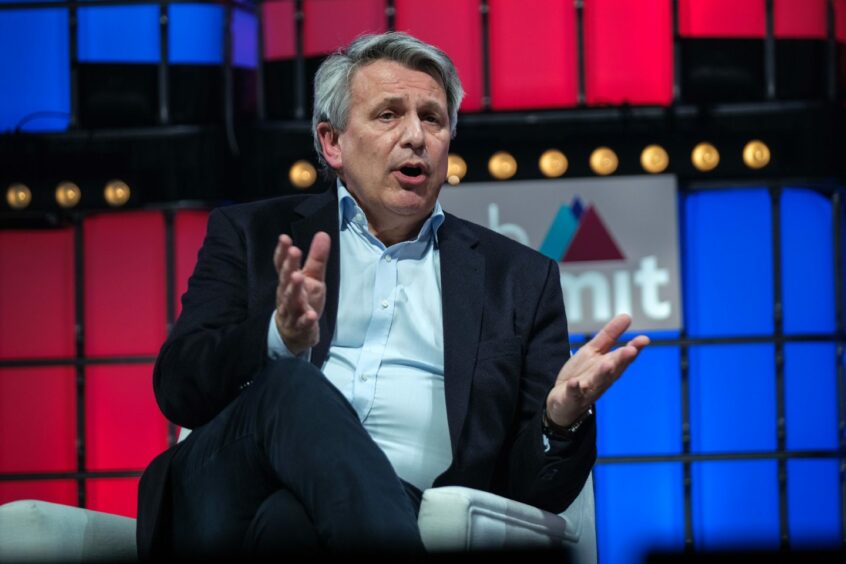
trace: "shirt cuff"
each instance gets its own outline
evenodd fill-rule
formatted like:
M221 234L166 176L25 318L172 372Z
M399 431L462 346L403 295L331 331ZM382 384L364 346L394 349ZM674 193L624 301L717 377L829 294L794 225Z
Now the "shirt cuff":
M298 355L294 355L288 348L279 334L275 321L276 310L271 313L268 330L267 345L268 357L272 360L277 360L289 358L296 358L309 361L311 354L311 348L307 349Z

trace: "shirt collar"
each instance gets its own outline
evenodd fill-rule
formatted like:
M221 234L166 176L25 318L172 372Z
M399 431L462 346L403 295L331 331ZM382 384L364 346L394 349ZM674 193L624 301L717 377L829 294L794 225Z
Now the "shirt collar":
M357 224L365 233L369 233L366 215L340 179L337 179L337 188L339 207L339 225L343 228L345 224ZM441 225L445 221L445 216L439 201L436 201L433 211L423 224L415 240L416 241L428 241L430 237L437 243L437 233Z

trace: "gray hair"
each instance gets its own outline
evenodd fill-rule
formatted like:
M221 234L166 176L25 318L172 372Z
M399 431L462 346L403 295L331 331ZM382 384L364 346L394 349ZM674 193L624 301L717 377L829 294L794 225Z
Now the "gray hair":
M355 72L358 68L378 60L388 60L397 62L411 69L427 73L441 84L446 94L451 134L455 137L458 109L465 93L453 63L443 51L404 32L388 32L381 34L360 36L347 46L330 55L319 67L314 80L314 107L312 121L313 140L320 164L328 171L316 127L322 122L328 122L335 130L344 131L347 123L351 91L351 82Z

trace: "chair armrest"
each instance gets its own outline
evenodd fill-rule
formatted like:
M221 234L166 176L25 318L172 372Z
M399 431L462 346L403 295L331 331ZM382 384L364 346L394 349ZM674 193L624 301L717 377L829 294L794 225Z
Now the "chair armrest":
M136 520L126 517L64 505L34 500L19 500L0 506L0 561L80 562L101 560L118 561L137 561L136 542Z
M595 513L592 474L577 498L565 512L558 515L490 493L463 487L452 486L428 489L424 493L418 518L418 523L424 545L429 552L544 550L567 552L570 561L586 564L595 564L597 560L595 528Z

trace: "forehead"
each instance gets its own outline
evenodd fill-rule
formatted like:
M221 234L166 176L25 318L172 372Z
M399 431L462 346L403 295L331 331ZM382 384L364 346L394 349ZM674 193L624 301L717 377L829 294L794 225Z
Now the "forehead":
M407 98L412 97L428 101L436 101L446 107L446 94L441 82L428 73L410 68L400 63L389 60L377 60L361 67L356 70L351 81L351 92L354 102L377 103L385 98Z

